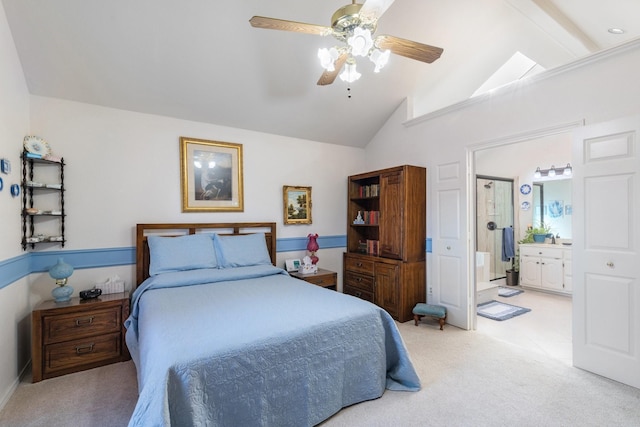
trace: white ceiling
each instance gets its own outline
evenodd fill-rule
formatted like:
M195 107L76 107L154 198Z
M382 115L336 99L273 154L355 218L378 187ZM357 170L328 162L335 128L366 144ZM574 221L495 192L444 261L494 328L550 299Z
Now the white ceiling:
M347 95L347 86L339 78L331 86L316 86L322 71L316 56L317 48L337 45L335 38L253 28L247 20L256 15L330 26L331 14L350 0L109 0L2 0L31 94L64 99L337 144L364 147L404 99L409 97L415 115L424 114L468 98L518 50L547 70L595 52L640 37L640 0L396 0L379 21L377 34L388 34L444 48L444 54L434 64L427 64L392 55L389 65L377 75L368 60L357 63L363 77L351 85L351 99ZM627 30L624 35L613 35L606 31L614 26Z

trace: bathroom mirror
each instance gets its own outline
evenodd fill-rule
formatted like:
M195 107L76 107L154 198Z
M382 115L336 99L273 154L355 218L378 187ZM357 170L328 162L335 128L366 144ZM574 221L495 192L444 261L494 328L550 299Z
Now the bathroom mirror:
M534 182L532 191L533 195L533 224L537 226L542 223L549 225L554 235L558 235L564 239L571 239L572 221L572 183L571 179L556 179L546 181Z

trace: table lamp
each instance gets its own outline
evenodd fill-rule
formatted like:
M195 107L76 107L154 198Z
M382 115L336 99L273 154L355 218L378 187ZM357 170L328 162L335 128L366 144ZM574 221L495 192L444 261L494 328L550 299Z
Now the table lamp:
M49 275L54 279L57 286L52 292L55 302L65 302L69 301L74 290L72 287L67 285L67 280L72 274L74 270L72 266L64 262L62 257L59 257L57 263L49 269Z

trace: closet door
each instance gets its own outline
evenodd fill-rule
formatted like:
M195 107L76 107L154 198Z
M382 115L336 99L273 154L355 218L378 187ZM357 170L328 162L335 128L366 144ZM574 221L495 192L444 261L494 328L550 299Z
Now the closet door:
M640 116L585 127L577 131L574 143L574 185L573 294L573 353L575 366L635 387L640 388L640 262L640 159Z

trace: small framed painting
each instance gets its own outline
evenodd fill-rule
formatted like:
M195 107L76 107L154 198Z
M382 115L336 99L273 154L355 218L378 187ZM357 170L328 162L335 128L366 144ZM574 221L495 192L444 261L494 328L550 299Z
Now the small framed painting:
M180 137L182 198L182 212L221 211L243 211L243 178L242 145L233 143L213 141L184 137Z
M287 186L283 186L283 202L284 224L312 224L312 212L311 187Z

